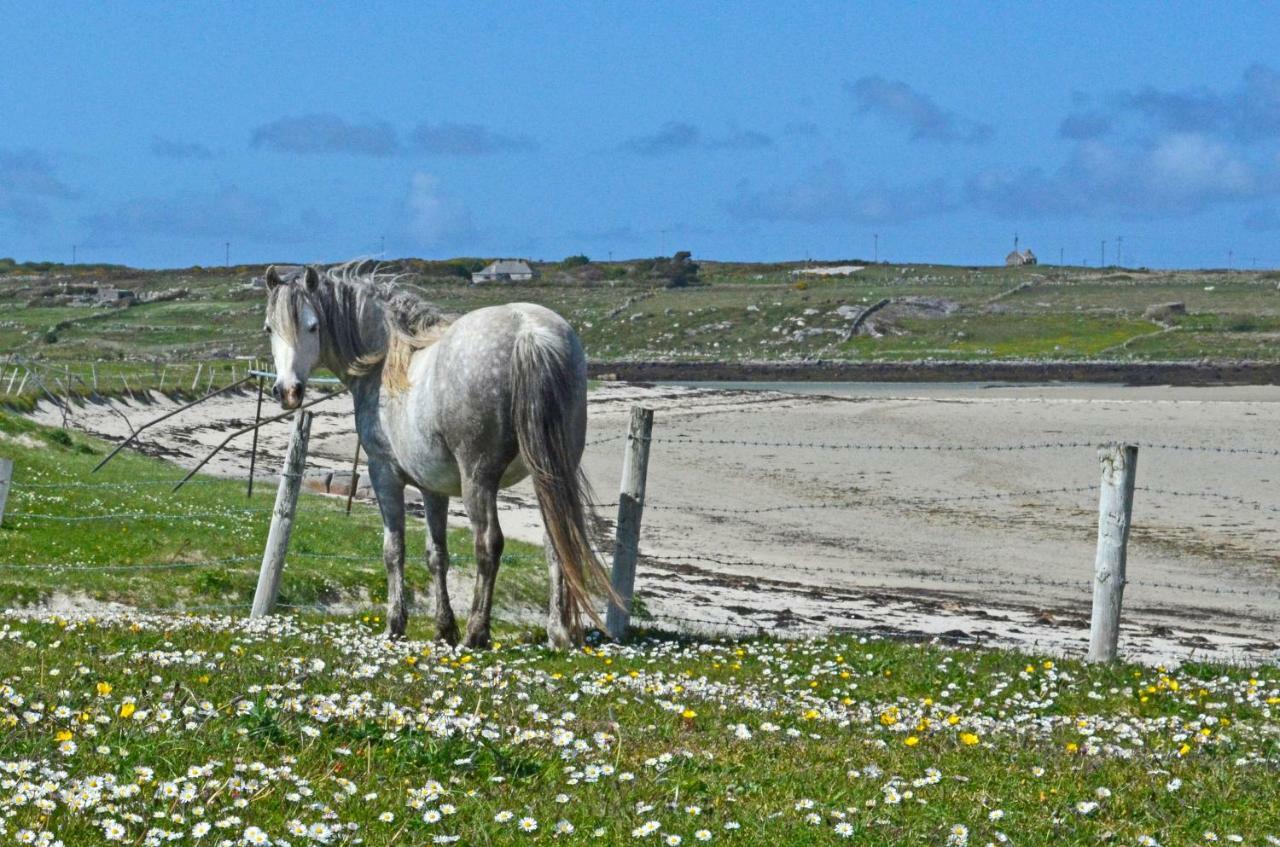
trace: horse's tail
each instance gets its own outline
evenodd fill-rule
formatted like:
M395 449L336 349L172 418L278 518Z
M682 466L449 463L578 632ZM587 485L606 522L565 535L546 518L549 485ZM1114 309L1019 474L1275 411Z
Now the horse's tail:
M611 595L607 573L592 547L586 524L591 489L579 465L580 445L574 444L574 415L585 416L586 388L585 360L575 337L526 323L516 338L512 362L513 416L522 462L530 472L550 544L560 563L565 585L563 621L576 641L580 636L583 611L597 626L604 626L593 601L593 592L601 590Z

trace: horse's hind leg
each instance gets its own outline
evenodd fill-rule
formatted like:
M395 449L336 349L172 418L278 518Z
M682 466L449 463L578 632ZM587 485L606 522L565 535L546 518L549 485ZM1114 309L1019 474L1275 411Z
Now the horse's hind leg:
M504 538L498 521L497 508L497 482L464 484L463 498L472 527L475 541L476 575L472 605L465 641L466 646L474 648L488 647L490 640L490 621L495 580L504 546Z
M447 580L449 561L447 538L448 496L435 494L423 491L426 520L426 544L428 564L434 586L436 632L437 638L455 646L458 640L458 629L449 598Z
M565 649L572 645L572 624L567 587L560 560L552 543L549 533L544 532L544 551L549 574L550 596L547 630L548 646L553 649Z

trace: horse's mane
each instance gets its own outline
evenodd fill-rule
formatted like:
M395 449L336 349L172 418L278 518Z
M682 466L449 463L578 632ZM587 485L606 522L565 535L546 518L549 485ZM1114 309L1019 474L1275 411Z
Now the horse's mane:
M402 390L408 387L407 369L414 353L435 343L451 323L451 318L416 291L404 285L407 274L388 272L369 260L354 260L323 270L321 286L309 292L304 284L294 284L280 287L288 293L288 311L294 325L303 303L309 300L320 319L325 334L352 375L369 374L379 363L383 363L383 384L391 390ZM382 349L372 346L362 333L360 317L369 301L375 301L382 311L387 345Z

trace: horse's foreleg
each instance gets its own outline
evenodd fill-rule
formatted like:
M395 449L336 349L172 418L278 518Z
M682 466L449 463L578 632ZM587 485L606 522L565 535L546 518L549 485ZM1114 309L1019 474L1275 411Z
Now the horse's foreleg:
M490 641L490 621L494 585L504 545L504 538L498 521L497 508L497 483L466 486L463 496L474 534L476 565L476 576L471 610L465 642L466 646L474 648L487 647Z
M548 646L553 649L567 649L572 643L572 625L567 587L559 558L548 534L544 532L544 551L549 574L550 597L547 627Z
M458 642L458 629L449 598L447 583L449 560L447 541L448 496L435 494L423 491L426 520L426 545L428 565L433 580L435 603L436 637L452 646Z
M384 525L383 557L387 575L387 589L386 634L393 637L403 636L406 630L407 618L404 573L404 484L390 472L371 465L370 470L373 487L376 494Z

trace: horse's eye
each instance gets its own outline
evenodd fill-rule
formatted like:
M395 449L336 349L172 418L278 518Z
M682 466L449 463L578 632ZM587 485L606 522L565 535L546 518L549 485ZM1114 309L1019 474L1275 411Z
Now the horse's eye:
M316 333L318 329L318 325L317 324L313 324L308 328L308 332L312 333Z
M268 326L264 326L263 330L264 332L265 333L269 335L271 332L271 328L268 324Z

